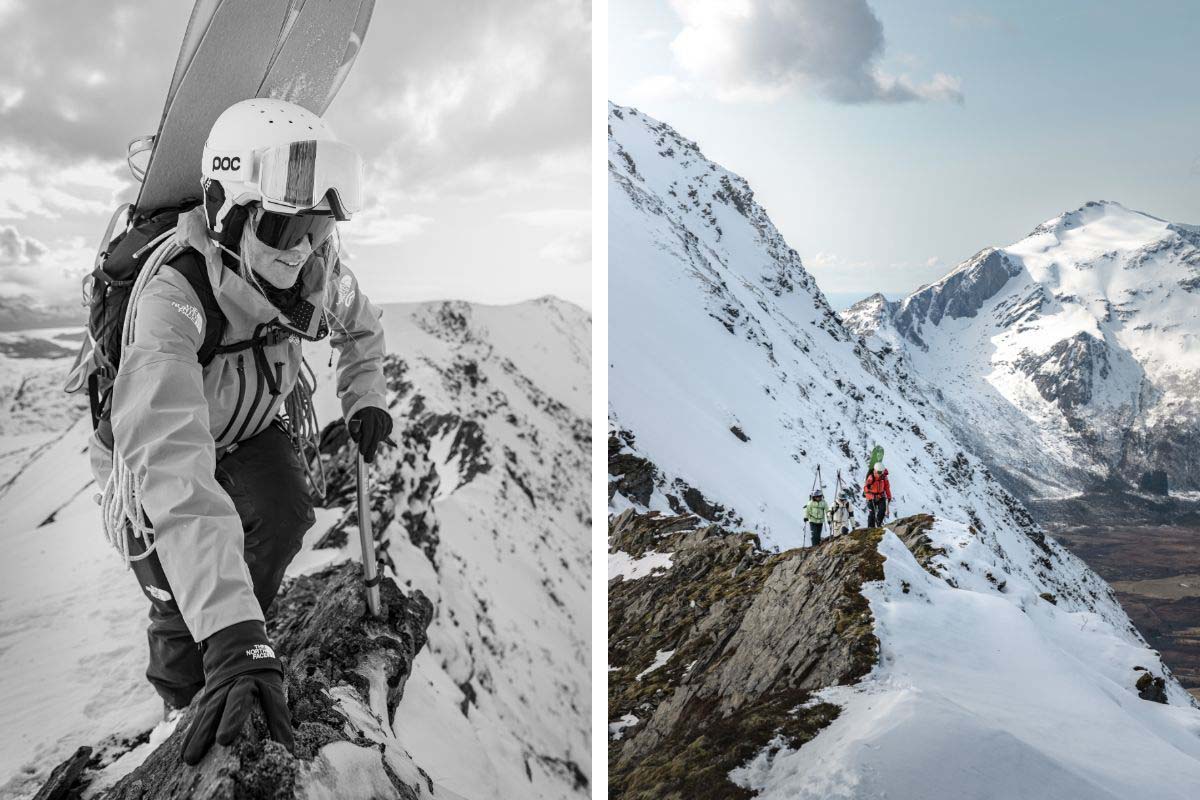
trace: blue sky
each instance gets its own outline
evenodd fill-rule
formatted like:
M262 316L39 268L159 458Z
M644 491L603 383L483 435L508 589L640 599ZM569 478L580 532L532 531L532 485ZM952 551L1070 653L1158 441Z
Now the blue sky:
M343 139L363 152L367 165L367 210L346 226L343 238L354 268L374 300L401 301L456 298L501 304L549 293L590 305L591 3L574 0L446 0L434 3L377 2L360 58L326 116ZM0 0L0 221L0 300L21 296L51 304L78 297L80 276L89 271L104 226L118 201L132 195L133 184L124 163L125 142L156 129L191 3L133 3L121 0Z
M706 155L747 178L773 219L833 300L844 302L876 290L898 296L940 276L984 246L1011 244L1046 219L1095 199L1109 199L1174 221L1200 223L1200 5L1186 2L952 2L945 0L798 0L807 17L793 28L775 23L744 30L726 20L705 0L612 0L610 7L610 97L660 118L699 143ZM792 60L788 50L817 27L834 38L822 53ZM856 67L837 62L856 52L864 58L863 71L885 76L874 89L844 79ZM857 5L874 14L883 34L877 48L863 42L871 20L845 11ZM739 0L745 9L766 6L762 0Z

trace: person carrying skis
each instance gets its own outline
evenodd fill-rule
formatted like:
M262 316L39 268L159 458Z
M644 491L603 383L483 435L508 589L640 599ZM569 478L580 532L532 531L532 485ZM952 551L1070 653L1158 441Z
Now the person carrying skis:
M385 345L379 311L358 288L356 278L339 259L335 227L361 208L361 161L317 115L285 101L257 99L231 105L213 124L203 152L203 204L179 217L175 240L189 248L159 269L130 302L137 303L132 343L125 345L111 394L111 425L102 422L90 444L92 468L103 487L115 452L140 486L141 513L154 530L149 547L127 532L133 571L150 604L148 677L169 711L200 703L183 743L183 760L197 764L215 741L227 746L237 737L253 706L261 706L271 736L291 749L294 744L281 667L268 639L263 618L315 517L302 462L276 415L300 378L302 341L328 338L338 351L337 384L343 415L363 457L370 462L392 428L382 367ZM197 358L210 320L188 271L201 273L226 324L215 356L203 367Z
M888 506L892 500L892 495L888 478L888 472L881 462L877 462L868 476L864 485L864 495L867 501L868 511L868 527L881 527L888 514Z
M853 510L848 499L839 495L829 512L829 518L831 535L845 535L850 531L854 523L853 516Z
M823 526L828 510L828 506L823 497L823 491L818 488L813 491L804 509L804 515L810 526L811 546L820 545Z

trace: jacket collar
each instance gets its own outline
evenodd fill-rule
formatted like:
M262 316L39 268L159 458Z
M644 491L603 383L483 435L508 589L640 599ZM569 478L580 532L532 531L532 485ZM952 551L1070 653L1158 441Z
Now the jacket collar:
M220 250L205 255L206 269L217 303L231 324L251 327L274 321L280 327L310 340L317 338L324 318L324 300L327 276L330 272L332 260L336 257L327 245L313 252L302 269L303 301L313 305L313 311L303 328L296 326L276 307L267 300L255 287L233 268L226 265Z

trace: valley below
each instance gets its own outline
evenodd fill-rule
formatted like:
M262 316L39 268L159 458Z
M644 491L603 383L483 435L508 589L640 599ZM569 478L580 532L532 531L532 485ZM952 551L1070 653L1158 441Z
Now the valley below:
M1171 498L1151 499L1143 495L1111 494L1086 494L1067 500L1030 502L1035 514L1055 538L1110 583L1127 614L1152 647L1158 650L1181 684L1195 697L1200 700L1200 502Z

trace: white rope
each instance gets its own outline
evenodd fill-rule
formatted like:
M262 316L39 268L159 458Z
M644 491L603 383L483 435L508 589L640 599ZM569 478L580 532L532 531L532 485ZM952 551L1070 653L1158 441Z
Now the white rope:
M313 396L316 380L310 366L303 358L296 385L284 401L284 413L290 438L304 468L310 486L318 499L324 500L327 488L324 463L320 456L319 444L320 430L313 402ZM317 465L314 471L308 450L311 446Z
M137 478L124 462L114 442L111 471L101 500L103 526L107 540L122 556L126 564L147 558L155 549L154 531L142 513L141 493ZM183 249L172 239L175 232L172 228L149 243L142 250L153 249L146 264L139 273L131 292L126 310L122 334L122 352L133 343L137 310L142 291L157 272L160 266L176 256ZM130 543L135 538L141 540L146 548L139 555L130 555Z

